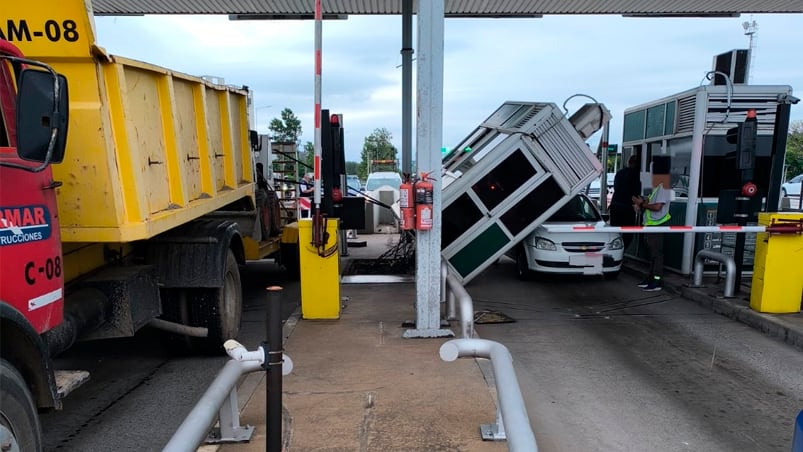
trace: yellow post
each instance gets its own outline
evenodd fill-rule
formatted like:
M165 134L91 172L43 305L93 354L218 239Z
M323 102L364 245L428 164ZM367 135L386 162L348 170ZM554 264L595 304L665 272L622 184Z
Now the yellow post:
M750 307L754 310L765 313L796 313L801 311L801 296L803 296L803 266L797 265L803 258L803 236L796 234L780 234L758 233L756 239L756 247L750 301ZM797 213L759 213L759 224L767 226L774 220L798 220L803 219L803 214Z
M338 242L337 219L328 219L326 227L328 238L326 245L321 250L311 245L312 239L312 219L302 219L298 222L300 265L301 300L302 315L303 319L339 319L340 315L339 256Z

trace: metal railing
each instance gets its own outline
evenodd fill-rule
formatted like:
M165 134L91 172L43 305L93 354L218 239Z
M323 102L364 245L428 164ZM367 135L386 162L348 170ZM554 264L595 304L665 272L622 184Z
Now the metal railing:
M535 436L531 427L526 408L517 380L511 354L505 346L497 342L480 339L454 339L446 342L441 346L439 354L442 360L450 362L462 357L483 358L490 359L493 369L498 401L497 414L497 424L480 426L484 439L507 439L509 451L518 452L533 452L538 451Z
M726 268L726 276L724 292L724 297L729 298L734 297L735 291L735 284L737 271L735 261L733 257L717 252L709 250L700 250L695 257L693 273L693 285L690 287L702 287L704 264L705 259L713 260L725 264Z
M194 452L201 443L219 443L242 442L250 440L253 433L253 426L240 426L237 385L242 375L261 370L268 371L267 406L267 427L269 440L267 450L281 452L281 377L292 372L293 364L289 356L283 354L282 327L280 313L280 287L274 286L268 288L270 295L266 324L268 342L263 343L256 351L249 351L235 340L226 340L224 347L227 353L232 359L228 361L163 449L163 452ZM219 427L212 428L217 417Z
M447 304L447 320L457 320L456 304L459 304L459 309L461 336L463 338L472 338L474 335L474 319L473 300L457 278L449 272L448 266L445 260L442 260L441 270L442 292L445 296L445 300ZM457 298L457 303L454 302Z
M461 357L469 357L490 359L492 366L498 399L495 424L484 424L480 426L481 435L484 440L508 440L510 451L537 451L537 447L512 363L512 357L505 346L497 342L475 338L473 300L458 279L449 272L448 265L444 259L441 266L441 287L447 306L447 320L457 320L456 305L459 305L459 313L462 339L456 339L448 341L442 345L439 352L442 360L449 362ZM509 424L510 436L505 429L505 422Z

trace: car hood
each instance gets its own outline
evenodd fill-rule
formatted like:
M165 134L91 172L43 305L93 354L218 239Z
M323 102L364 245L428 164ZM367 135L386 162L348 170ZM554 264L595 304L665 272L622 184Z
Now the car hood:
M541 237L546 238L554 242L575 241L586 241L609 242L621 234L614 232L594 232L590 231L572 232L565 232L565 226L573 226L597 228L607 226L604 221L591 221L589 222L546 222L540 225L531 233L530 237ZM554 229L557 225L563 228L564 232L558 232Z

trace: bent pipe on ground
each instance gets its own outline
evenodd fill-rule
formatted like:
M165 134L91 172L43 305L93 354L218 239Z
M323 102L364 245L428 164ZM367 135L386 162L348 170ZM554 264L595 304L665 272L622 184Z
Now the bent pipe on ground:
M735 291L736 267L734 258L730 256L721 253L708 250L702 250L697 253L694 260L693 281L693 285L699 288L702 284L704 265L704 259L708 259L720 262L726 264L726 278L724 292L724 296L728 298L734 297Z
M508 449L513 452L538 452L535 436L532 430L522 395L517 380L511 354L505 346L497 342L481 339L454 339L446 342L440 347L439 353L442 360L450 362L462 357L484 358L490 359L493 369L499 407L507 436Z

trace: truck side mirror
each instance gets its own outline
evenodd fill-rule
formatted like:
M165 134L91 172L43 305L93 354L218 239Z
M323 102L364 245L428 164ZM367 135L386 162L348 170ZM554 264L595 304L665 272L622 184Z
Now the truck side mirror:
M253 152L260 152L261 150L261 143L260 143L258 134L256 130L249 130L249 137L250 145L252 149Z
M68 104L67 81L63 75L57 74L55 79L51 72L32 69L24 69L19 76L16 111L17 139L17 150L20 158L30 161L49 163L59 163L63 160L66 144L68 117ZM48 159L48 150L52 148Z

